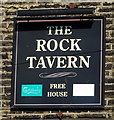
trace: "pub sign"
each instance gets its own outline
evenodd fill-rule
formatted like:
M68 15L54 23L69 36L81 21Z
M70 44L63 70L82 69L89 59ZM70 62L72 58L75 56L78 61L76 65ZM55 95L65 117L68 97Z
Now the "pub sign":
M13 65L12 86L12 109L18 108L22 109L26 109L26 108L30 109L37 108L51 109L55 108L60 109L68 109L72 108L76 109L83 108L99 108L103 107L103 95L104 65L104 42L105 44L104 35L104 17L99 16L95 17L65 17L43 18L15 18L14 27Z

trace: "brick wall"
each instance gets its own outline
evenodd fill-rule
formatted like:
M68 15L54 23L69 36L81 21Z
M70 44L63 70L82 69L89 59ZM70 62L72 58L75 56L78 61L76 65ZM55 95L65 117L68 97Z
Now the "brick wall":
M2 59L0 59L0 90L2 90L2 94L0 92L0 96L2 95L2 98L0 98L0 119L7 119L5 120L14 119L41 119L39 118L48 119L54 119L58 118L56 114L60 111L10 111L11 84L12 64L12 53L13 33L13 18L16 17L15 12L17 10L37 9L46 8L66 8L68 3L55 3L51 2L46 3L42 2L38 3L32 2L17 2L19 3L13 2L6 2L1 5L0 10L1 11L2 9L2 14L0 11L0 14L2 17L2 24L0 21L0 31L3 30L0 33L0 56L2 56ZM91 7L95 8L95 14L98 15L105 15L106 17L106 54L105 75L105 105L104 109L100 110L77 110L67 111L69 110L62 111L63 116L62 117L63 119L68 118L66 119L75 118L105 118L110 118L114 119L113 111L114 109L114 54L114 11L114 2L84 2L80 3L75 3L77 7L82 8L91 8Z

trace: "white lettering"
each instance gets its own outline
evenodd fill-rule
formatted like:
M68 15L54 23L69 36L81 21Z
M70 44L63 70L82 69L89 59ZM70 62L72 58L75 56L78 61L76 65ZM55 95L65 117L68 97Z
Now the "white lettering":
M27 57L26 60L30 60L29 65L28 69L29 68L34 68L33 64L34 62L33 61L38 59L35 57Z
M55 68L66 68L65 60L67 59L66 56L56 56L57 58L58 63L57 61L57 67Z
M36 68L47 68L45 64L44 59L45 58L41 57L40 58L36 67ZM42 67L40 67L40 66L41 66Z
M68 39L64 39L60 41L59 47L61 51L66 51L70 48L69 47L65 48L67 49L63 48L63 42L67 41L65 42L69 43L69 40Z
M72 68L73 65L73 68L78 68L76 64L77 60L77 57L73 56L67 56L68 58L68 64L67 68Z
M49 26L47 27L48 31L48 35L52 35L52 28L55 28L53 26Z
M73 28L70 26L65 26L65 35L71 35L72 33L71 29Z
M70 39L71 43L71 47L70 51L81 51L80 46L79 48L78 42L82 40L80 39ZM75 50L75 48L76 48L76 49Z
M90 57L92 56L86 56L87 60L87 62L83 56L79 56L80 60L80 64L79 68L83 68L83 64L82 63L84 63L84 65L88 68L89 68L90 62Z
M58 45L57 41L54 39L52 39L48 41L47 44L47 49L50 51L55 51L57 49ZM51 43L53 43L53 50L51 47Z
M46 50L44 44L45 46L46 42L45 40L35 40L37 41L37 45L36 43L37 47L36 51L48 51Z

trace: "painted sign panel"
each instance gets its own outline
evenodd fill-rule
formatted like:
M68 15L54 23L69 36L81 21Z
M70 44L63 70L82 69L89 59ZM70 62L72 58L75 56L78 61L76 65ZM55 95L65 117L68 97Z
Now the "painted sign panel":
M14 44L13 61L12 94L12 108L50 108L48 109L56 108L60 109L65 108L101 108L103 105L103 90L104 68L104 45L105 41L104 38L104 17L76 17L72 18L68 17L68 18L61 17L61 18L16 18L14 28Z

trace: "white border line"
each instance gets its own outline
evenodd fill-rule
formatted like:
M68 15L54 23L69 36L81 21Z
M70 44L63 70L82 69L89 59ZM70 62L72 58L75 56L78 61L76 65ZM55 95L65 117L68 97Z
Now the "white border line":
M102 94L102 58L103 60L102 52L103 48L102 50L102 44L103 36L102 38L103 32L103 27L102 29L103 25L102 27L103 21L102 19L63 19L61 20L32 20L26 21L28 20L22 21L17 21L17 23L22 22L43 22L58 21L81 21L79 20L85 21L96 20L96 21L100 20L101 22L101 47L100 51L101 49L100 54L101 52L100 61L100 67L101 65L100 70L100 103L98 104L97 103L93 104L16 104L16 84L17 70L17 55L18 51L17 53L18 49L18 30L16 33L17 37L16 35L16 52L15 67L15 82L14 86L15 84L14 89L14 104L15 106L22 105L20 106L24 106L28 105L26 106L36 105L43 106L48 105L52 105L50 106L55 105L78 105L76 106L80 105L101 105L102 99L101 100Z
M103 42L102 44L103 39L102 35L104 35L102 33L104 32L101 32L101 51L100 50L101 54L101 55L100 58L101 56L100 61L101 59L100 63L101 67L100 68L100 90L102 93L102 78L103 80L102 76L103 72L102 74L102 67L103 69L102 64L103 55L102 54L103 54L103 50L102 46ZM101 18L101 31L103 30L103 25L102 27L103 23L103 20ZM102 101L101 96L100 98L100 104ZM100 94L102 94L101 92Z

